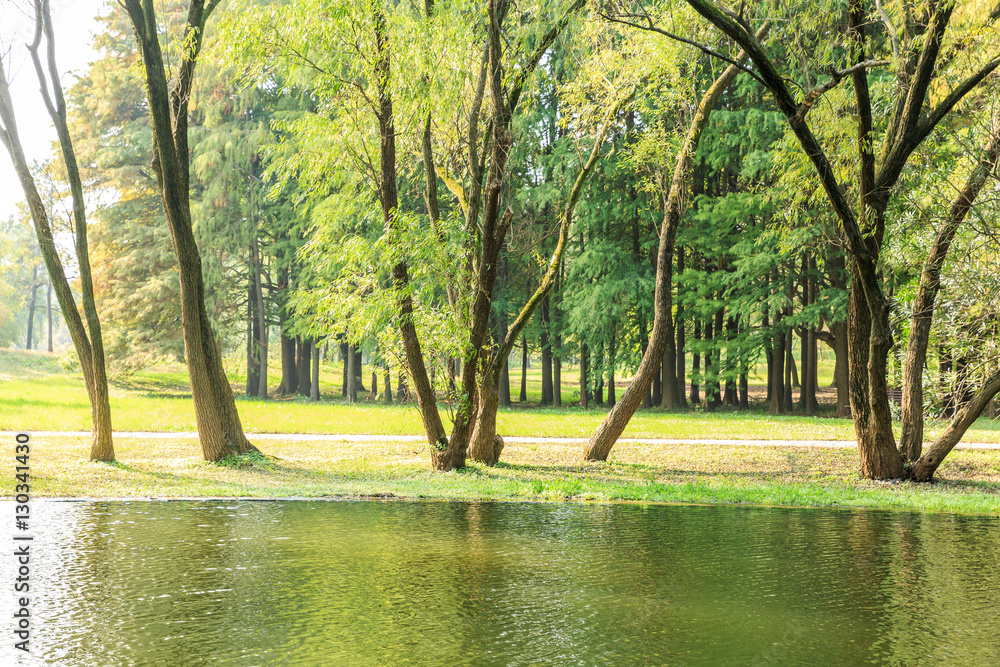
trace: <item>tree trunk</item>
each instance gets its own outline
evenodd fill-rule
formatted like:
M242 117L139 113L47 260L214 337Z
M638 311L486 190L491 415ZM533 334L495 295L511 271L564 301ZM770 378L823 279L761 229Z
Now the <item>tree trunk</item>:
M706 411L713 411L717 403L716 398L717 386L716 388L717 376L717 372L714 360L716 351L711 348L715 343L714 318L710 316L704 323L704 334L705 350L703 356L704 373L703 380L705 395L705 407Z
M157 23L152 3L143 3L138 0L124 0L123 4L130 17L143 58L155 157L153 165L179 268L182 321L189 374L198 430L204 457L215 462L227 456L257 450L245 438L231 387L222 364L221 352L205 308L204 295L205 291L200 254L194 235L190 211L189 194L188 103L191 95L195 65L204 35L204 27L213 4L206 13L202 0L191 0L185 33L191 43L182 67L174 75L174 88L169 90L158 37L155 30Z
M588 371L588 359L589 351L586 343L581 343L580 352L580 372L579 381L580 405L584 408L588 408L588 392L589 388Z
M989 376L972 398L957 412L946 429L916 463L912 471L912 479L921 482L932 482L933 475L944 459L961 439L970 426L975 422L1000 390L1000 369Z
M780 326L782 315L780 311L775 314L774 331L772 337L772 356L771 373L769 379L770 393L769 414L780 414L784 412L784 385L785 343L786 337Z
M661 372L654 375L650 394L649 395L649 405L646 404L646 400L644 397L643 404L643 408L649 408L655 405L659 406L662 401L662 379L665 373L661 367ZM642 354L644 354L648 348L648 333L645 328L645 321L644 324L642 340Z
M795 363L793 351L793 331L791 327L787 327L785 333L784 347L785 353L785 372L783 392L783 412L789 413L793 411L793 376L795 373ZM792 316L790 307L786 313L786 317Z
M679 403L677 393L678 389L677 362L674 334L673 315L668 313L665 332L666 342L662 358L661 369L661 398L660 407L671 410L677 408Z
M86 222L81 179L68 129L66 108L55 60L54 36L48 3L36 4L36 29L34 43L29 46L47 110L56 127L72 195L77 257L80 278L85 326L55 246L49 215L39 194L21 144L3 63L0 57L0 141L10 153L18 179L23 189L47 272L79 359L91 406L92 422L91 460L111 461L115 459L113 444L110 406L106 375L102 333L95 303L91 276ZM43 31L48 43L48 70L51 80L47 81L37 52ZM51 89L54 99L48 97Z
M738 352L735 348L735 342L737 337L736 322L732 317L728 317L726 321L727 340L726 355L726 368L725 405L736 406L738 402L737 393L737 379L739 367L739 360L740 356Z
M684 205L688 192L688 178L693 160L702 132L707 125L711 111L719 97L740 69L735 64L729 66L712 85L701 99L678 157L670 187L670 191L665 198L664 214L659 237L654 295L654 319L650 343L630 386L625 392L622 399L605 419L591 438L584 455L588 460L605 460L639 404L655 373L659 370L667 342L666 338L672 327L667 324L672 317L672 265L677 226L684 211ZM744 52L736 57L737 64L747 58ZM769 23L765 23L760 32L761 36L769 30Z
M393 396L391 384L391 376L389 370L388 365L386 365L384 370L385 404L392 404L393 400Z
M507 407L511 407L510 379L509 375L509 356L504 358L499 390L499 397L500 405Z
M698 344L701 340L701 319L695 318L694 323L693 338L695 345L692 355L692 373L690 395L690 402L694 405L700 404L700 376L701 378L700 365L701 357Z
M320 357L319 347L314 340L311 346L312 366L312 379L310 385L310 402L318 402L320 398L319 385L319 379Z
M479 396L478 409L473 432L470 442L469 456L474 460L492 466L498 462L503 448L503 440L496 433L496 415L499 398L498 389L491 372L480 376L479 381Z
M616 403L615 371L616 369L616 338L615 333L612 333L609 347L608 362L608 404L610 408L614 407Z
M33 349L33 338L34 324L37 296L37 291L40 286L37 279L38 268L36 265L33 269L33 273L31 291L31 295L29 301L26 342L25 350L29 350Z
M541 335L540 346L541 350L542 390L540 406L550 405L553 403L552 370L552 359L550 343L549 300L547 296L543 301L539 310L540 315Z
M552 385L553 397L553 406L557 408L562 408L561 385L561 361L558 351L552 354L553 374ZM558 342L559 335L555 336L558 347Z
M299 380L296 362L296 339L287 336L284 330L282 330L281 337L281 356L282 380L277 390L280 395L290 395L295 393L298 387Z
M355 385L356 391L367 391L363 385L363 351L359 346L355 346Z
M520 387L519 402L523 403L527 402L526 385L526 374L528 367L528 350L526 336L522 336L522 353L521 376Z
M347 396L348 402L353 404L357 402L357 377L358 373L357 364L357 356L355 353L355 348L353 344L349 344L347 356L347 371L346 375L347 385Z
M879 290L872 293L879 301L872 304L866 293L871 283L865 284L862 272L869 274L868 279L876 272L873 263L863 264L865 260L853 256L850 263L852 280L849 303L848 331L849 359L848 365L851 409L859 447L861 475L869 479L899 479L905 475L902 458L897 451L891 424L886 382L886 364L888 352L893 344L889 326L889 304Z
M937 295L940 289L940 272L949 251L952 240L990 174L996 167L1000 150L1000 112L994 111L990 138L983 154L967 180L965 185L952 204L947 218L936 234L923 268L913 306L913 311L903 370L902 405L902 432L899 448L904 459L912 463L920 458L923 438L923 375L932 319Z
M247 329L246 342L247 364L247 378L245 394L250 398L257 395L259 384L259 367L256 353L255 344L260 332L256 330L257 320L255 313L256 296L255 291L255 283L252 279L248 281L247 302Z
M348 379L351 373L350 368L349 352L350 348L349 344L345 341L340 343L341 358L342 362L342 397L347 399L348 393Z
M675 352L676 372L676 394L678 408L687 409L685 357L686 353L684 310L682 303L678 303L676 310L676 316L674 326L676 338ZM684 248L680 246L677 250L677 265L678 277L684 272ZM680 295L680 284L678 280L678 298Z
M269 339L268 326L263 298L262 273L262 261L260 257L257 229L255 225L251 239L252 245L253 271L255 286L256 308L257 318L256 329L259 333L256 338L258 366L259 370L258 374L257 397L261 399L268 399L268 347Z
M52 290L51 280L47 283L46 290L46 306L48 330L47 352L52 353L53 351L53 320L51 300Z
M296 368L299 381L297 390L299 395L306 398L310 397L311 393L310 371L312 342L311 340L299 337L297 341L297 347Z
M605 370L604 355L604 344L600 343L594 352L595 384L594 395L595 403L600 406L604 406L604 374Z

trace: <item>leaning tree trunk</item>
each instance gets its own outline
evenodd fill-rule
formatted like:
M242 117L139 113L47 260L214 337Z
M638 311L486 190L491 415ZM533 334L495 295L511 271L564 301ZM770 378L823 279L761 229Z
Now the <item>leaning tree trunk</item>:
M110 405L105 368L102 333L93 295L82 186L66 121L66 109L55 61L54 37L48 3L36 4L36 27L34 41L29 47L47 109L56 126L72 192L77 251L84 313L87 321L85 327L55 247L49 216L39 194L25 157L19 135L3 64L0 58L0 139L10 154L27 202L44 262L79 359L91 406L92 426L91 460L114 461ZM47 40L48 75L51 81L47 81L38 53L43 29ZM48 95L50 87L54 93L55 103Z
M436 398L428 376L418 335L414 323L414 310L407 264L405 260L396 263L392 270L393 283L396 294L400 333L426 436L431 449L432 464L435 469L448 470L453 467L449 458L444 455L448 447L448 439L437 409ZM397 235L397 222L398 196L396 180L396 148L393 104L390 88L390 62L389 35L385 15L379 5L372 5L376 46L376 56L373 66L377 90L377 115L380 139L380 164L379 193L386 233ZM400 397L408 396L401 374Z
M204 28L213 4L206 10L204 0L191 0L183 37L187 46L177 71L173 73L174 87L169 89L156 26L158 25L153 4L139 0L122 0L131 20L144 64L147 97L153 137L154 167L164 210L178 262L184 342L199 436L204 457L215 462L231 455L257 450L245 437L235 403L233 392L223 367L221 353L205 307L201 258L193 232L189 198L188 104L191 96L195 66L204 36Z
M701 99L676 163L669 193L666 198L657 255L654 295L654 316L650 342L631 384L591 438L583 457L589 460L605 460L642 400L655 374L660 371L668 336L673 334L670 319L673 315L671 292L673 255L677 227L684 210L689 187L688 181L693 158L715 103L740 69L736 64L729 66L712 85ZM746 59L746 53L740 53L736 59L740 64ZM770 27L766 22L759 34L763 35Z
M557 284L565 250L571 230L575 207L583 188L596 166L606 137L614 121L623 108L630 103L634 95L634 89L610 109L605 122L599 131L588 159L579 172L569 195L561 216L556 246L550 258L549 265L538 286L506 332L503 341L488 358L482 360L482 369L478 377L478 403L474 429L469 439L472 459L491 465L496 463L503 445L495 430L496 411L499 398L497 385L508 358L519 337L524 340L523 331L536 309L542 307L543 320L548 320L548 294ZM549 397L553 395L550 376ZM522 370L522 388L525 374ZM557 380L561 382L561 376L557 375Z
M991 134L986 149L950 208L948 217L935 236L931 249L923 268L913 306L913 311L903 371L902 406L902 432L899 449L907 461L913 462L920 458L923 438L923 372L936 297L940 288L940 272L949 251L952 240L990 174L996 167L1000 150L1000 113L995 112L992 120Z
M928 450L917 462L913 468L911 476L914 481L927 482L932 481L933 475L944 459L960 440L969 427L973 424L987 407L992 399L1000 390L1000 370L996 370L973 396L955 415L947 428L937 439Z

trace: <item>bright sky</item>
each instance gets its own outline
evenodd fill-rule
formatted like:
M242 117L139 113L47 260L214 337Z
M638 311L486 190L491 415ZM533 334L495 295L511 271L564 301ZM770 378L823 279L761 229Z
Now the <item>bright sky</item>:
M0 0L0 49L10 84L20 137L28 160L42 162L52 154L52 144L56 139L56 134L41 98L38 82L25 45L33 36L33 16L27 13L31 6L28 0ZM51 0L56 46L56 61L61 73L64 90L70 87L77 77L83 74L97 55L91 47L94 32L98 30L98 23L93 19L100 13L107 13L106 0ZM9 155L0 143L0 217L5 218L16 213L16 203L23 200L23 194Z

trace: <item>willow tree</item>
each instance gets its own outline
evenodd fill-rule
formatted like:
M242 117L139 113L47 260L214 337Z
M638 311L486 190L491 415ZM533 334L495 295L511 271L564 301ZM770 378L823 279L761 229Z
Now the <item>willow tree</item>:
M256 449L245 437L235 403L234 396L223 366L221 352L205 308L205 290L200 254L193 231L189 192L188 110L197 60L203 43L206 22L220 0L192 0L182 34L180 59L173 86L169 87L158 32L158 25L153 0L123 0L123 5L133 25L145 70L146 90L152 127L154 154L153 166L178 265L185 350L200 442L205 459L214 461Z
M111 415L101 326L95 303L90 264L85 206L81 177L68 127L66 106L55 57L55 41L48 0L35 0L35 28L33 40L28 46L45 106L55 126L71 192L77 260L80 274L83 308L86 324L82 320L54 242L52 224L26 160L19 135L4 66L0 57L0 139L10 154L30 210L38 241L54 291L68 327L80 363L92 410L92 433L91 460L114 461ZM44 34L46 55L44 65L39 52Z
M827 79L798 100L763 45L758 41L744 16L710 0L686 0L697 12L745 49L803 151L812 162L825 193L841 224L842 239L847 251L851 281L849 315L849 382L852 413L859 450L861 475L871 479L894 479L906 476L903 457L896 448L887 396L887 357L894 344L890 322L891 301L884 291L878 261L885 242L886 214L895 187L913 152L968 94L1000 65L993 17L978 3L959 4L951 0L928 0L918 5L904 0L898 10L888 13L880 3L850 0L840 41L846 62L830 66ZM846 80L852 82L856 136L852 149L855 155L850 188L844 186L843 169L838 169L805 118L821 97ZM869 71L889 68L895 85L874 87L875 101ZM965 43L977 32L980 49L969 49ZM884 124L873 110L889 109ZM959 26L949 31L957 15Z
M320 205L331 190L346 190L354 200L367 195L376 202L384 234L375 246L385 251L378 259L392 267L390 276L365 298L372 303L391 294L396 326L436 470L463 468L478 412L479 374L490 365L486 358L498 262L513 216L506 188L510 152L516 141L516 124L527 84L547 52L586 2L573 0L558 7L532 6L543 18L503 0L487 2L484 13L480 4L396 6L376 0L364 3L312 0L287 11L270 7L253 10L230 27L251 38L233 47L256 73L275 64L315 93L319 113L303 115L287 125L302 148L285 166L300 172L305 185L316 184ZM443 262L449 265L444 287L450 299L454 354L463 360L450 437L441 418L427 367L427 341L418 328L441 304L421 302L421 284L412 277L438 271L417 259L417 247L429 242L458 249ZM398 190L419 167L423 167L429 234ZM445 218L436 193L439 180L448 187L450 215ZM432 139L434 126L444 128L437 144ZM357 274L348 279L357 288Z

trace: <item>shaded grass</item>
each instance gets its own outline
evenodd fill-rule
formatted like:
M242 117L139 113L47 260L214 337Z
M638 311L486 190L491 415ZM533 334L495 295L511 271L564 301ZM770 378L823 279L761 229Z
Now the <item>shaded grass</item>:
M1000 451L956 451L940 469L938 484L876 483L858 478L856 452L841 449L740 446L618 444L607 464L581 461L582 447L563 443L508 444L501 464L495 467L474 466L447 474L431 471L426 446L409 443L298 442L293 439L257 442L267 455L241 461L236 466L203 462L194 439L118 439L118 463L108 464L86 462L89 441L79 437L36 437L31 446L34 497L385 497L478 500L625 501L857 507L994 514L1000 512Z

